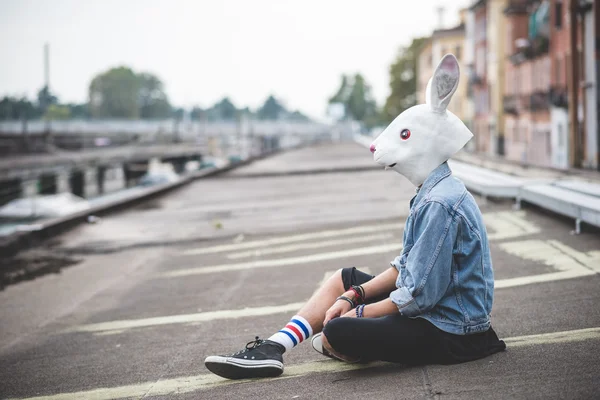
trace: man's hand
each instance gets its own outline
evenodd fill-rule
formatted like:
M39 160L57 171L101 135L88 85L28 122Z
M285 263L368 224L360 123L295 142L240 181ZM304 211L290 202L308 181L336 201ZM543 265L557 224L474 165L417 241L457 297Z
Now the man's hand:
M322 326L324 326L331 320L339 317L348 313L351 311L351 307L348 301L342 300L337 300L326 312L324 321Z

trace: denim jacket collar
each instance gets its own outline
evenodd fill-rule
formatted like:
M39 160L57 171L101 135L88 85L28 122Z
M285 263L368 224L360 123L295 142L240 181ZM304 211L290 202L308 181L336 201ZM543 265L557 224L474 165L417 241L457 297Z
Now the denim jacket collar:
M416 189L417 193L413 198L410 203L411 209L414 204L418 204L429 192L432 188L442 180L447 177L451 175L451 171L446 161L432 171L421 186L421 187Z

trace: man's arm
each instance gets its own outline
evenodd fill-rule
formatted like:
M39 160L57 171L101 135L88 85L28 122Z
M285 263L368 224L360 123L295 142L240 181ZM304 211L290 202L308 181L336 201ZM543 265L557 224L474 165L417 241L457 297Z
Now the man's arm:
M391 267L376 276L371 280L362 285L365 295L366 299L375 298L383 294L387 294L396 289L396 281L398 277L398 271L395 267Z
M398 275L398 270L391 266L389 269L384 271L369 281L361 285L364 291L366 299L378 297L383 294L387 294L396 289L396 282ZM356 301L354 291L350 290L342 294Z
M371 280L362 285L367 299L377 297L384 294L387 294L396 289L396 282L398 275L398 271L395 267L391 267L375 277ZM378 317L393 314L397 314L399 311L397 306L388 298L381 301L367 305L363 311L363 317ZM355 317L355 310L351 310L343 316L348 317ZM355 295L353 291L347 291L344 295L348 297L354 298Z

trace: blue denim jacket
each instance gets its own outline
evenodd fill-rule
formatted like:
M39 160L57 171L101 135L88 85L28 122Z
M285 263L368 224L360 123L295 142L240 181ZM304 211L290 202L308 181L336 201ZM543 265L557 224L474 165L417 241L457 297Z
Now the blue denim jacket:
M490 315L493 301L494 283L492 264L487 235L480 211L474 199L461 181L452 176L447 163L443 163L430 174L411 201L410 212L405 225L402 254L390 263L399 271L395 289L389 296L404 316L425 318L444 332L463 335L485 331L490 327Z

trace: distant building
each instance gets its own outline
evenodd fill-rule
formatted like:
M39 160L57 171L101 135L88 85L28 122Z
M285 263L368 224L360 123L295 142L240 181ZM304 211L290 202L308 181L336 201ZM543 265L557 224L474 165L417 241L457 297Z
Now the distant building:
M487 82L489 93L489 110L490 112L488 120L489 136L489 153L497 155L504 155L505 125L505 118L503 104L503 100L505 92L505 78L507 30L507 25L505 21L504 11L509 2L508 0L487 0L487 63Z
M448 109L464 121L467 115L467 82L466 69L462 68L464 64L465 27L464 20L461 16L461 23L453 28L443 29L436 29L421 49L418 55L417 88L418 102L424 102L427 83L432 76L435 68L443 56L450 53L456 56L461 67L461 79L458 87L449 105Z
M473 14L474 26L472 39L473 43L474 57L469 79L470 91L474 104L473 123L472 128L474 133L475 149L479 152L489 153L493 150L489 124L490 112L490 93L488 83L488 46L487 42L488 34L487 23L488 25L487 0L478 0L472 5L469 10Z
M506 126L505 153L507 158L529 164L551 166L551 137L549 91L550 87L550 65L549 46L548 11L547 7L531 6L528 1L513 0L505 10L508 41L506 48L506 57L504 110L506 114Z
M599 141L598 124L598 70L600 26L598 5L588 0L510 0L505 10L507 33L506 53L504 111L506 115L506 130L505 153L507 158L531 164L560 168L579 167L598 168Z

